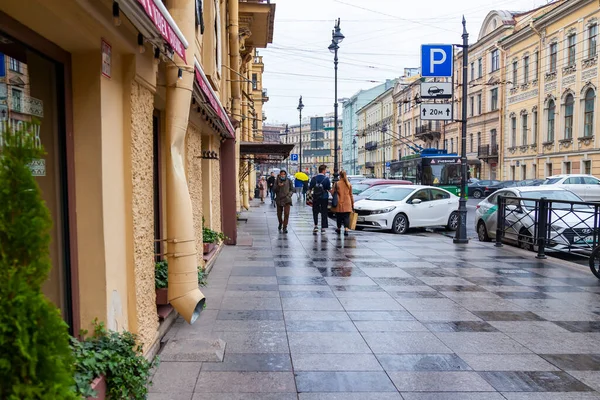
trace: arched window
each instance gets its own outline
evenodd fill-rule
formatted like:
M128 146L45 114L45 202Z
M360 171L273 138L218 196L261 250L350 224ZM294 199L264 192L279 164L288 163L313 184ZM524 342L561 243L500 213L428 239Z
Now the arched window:
M564 115L565 126L564 139L571 139L573 131L573 119L574 99L572 94L568 94L565 100L565 117Z
M548 104L547 117L548 126L547 127L547 141L549 142L553 142L554 140L555 124L555 108L556 108L554 100L550 100Z
M594 112L595 93L593 89L589 88L585 94L584 107L584 137L589 137L593 136Z

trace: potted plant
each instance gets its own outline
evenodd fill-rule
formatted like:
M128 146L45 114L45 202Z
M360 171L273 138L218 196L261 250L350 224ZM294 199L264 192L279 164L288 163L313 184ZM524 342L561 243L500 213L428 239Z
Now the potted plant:
M210 253L220 242L225 240L226 236L222 232L218 232L204 226L205 221L203 217L203 253L206 254Z
M71 338L71 346L75 360L75 379L77 395L90 399L102 399L106 398L121 399L135 399L146 398L148 382L150 377L150 370L156 362L150 362L144 357L142 347L137 342L137 336L127 331L119 332L106 330L103 323L98 323L96 319L94 323L94 334L81 341Z
M165 305L169 304L168 299L168 262L165 260L163 260L155 263L155 278L156 300L156 305Z

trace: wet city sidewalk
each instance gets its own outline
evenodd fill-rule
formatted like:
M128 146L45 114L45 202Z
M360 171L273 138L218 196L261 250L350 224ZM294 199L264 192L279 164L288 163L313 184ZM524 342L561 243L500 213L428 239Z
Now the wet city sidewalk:
M247 223L240 222L239 246L224 248L203 289L208 305L194 326L178 321L169 333L170 343L177 343L182 357L167 357L181 361L160 361L149 398L176 400L446 400L561 400L600 399L600 282L586 268L555 260L536 261L534 253L472 241L466 246L456 246L448 238L435 233L413 232L407 235L362 231L342 238L334 232L332 220L326 234L313 235L311 209L301 205L292 206L289 234L278 233L275 211L270 205L253 202ZM215 341L218 354L225 347L223 361L195 361L195 347L202 340Z

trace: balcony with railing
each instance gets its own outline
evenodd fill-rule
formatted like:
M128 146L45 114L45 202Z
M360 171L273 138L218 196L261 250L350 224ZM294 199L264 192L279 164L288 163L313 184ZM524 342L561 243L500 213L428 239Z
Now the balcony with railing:
M441 132L442 130L441 123L437 122L432 122L421 125L415 128L415 137L424 141L438 139L441 137Z
M370 151L376 150L378 146L378 143L375 141L370 141L365 144L365 150Z
M485 144L487 145L482 145L478 147L478 158L481 159L487 159L498 158L498 144Z
M23 94L17 96L11 96L9 99L9 110L13 112L34 116L38 117L43 118L44 115L43 110L43 101L33 97Z

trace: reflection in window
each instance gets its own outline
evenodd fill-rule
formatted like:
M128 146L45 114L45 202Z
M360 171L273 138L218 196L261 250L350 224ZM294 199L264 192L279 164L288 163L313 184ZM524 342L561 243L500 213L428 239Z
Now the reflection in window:
M593 136L594 111L595 93L593 89L588 89L585 95L584 108L584 137L589 137Z
M555 123L555 102L551 99L548 104L547 117L548 126L547 135L547 141L550 142L554 141Z
M565 130L564 139L572 139L573 121L573 117L574 99L570 93L565 100Z

